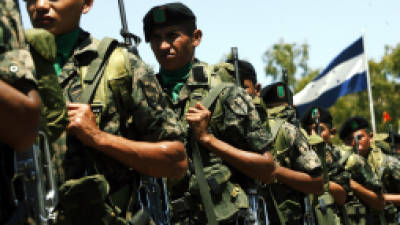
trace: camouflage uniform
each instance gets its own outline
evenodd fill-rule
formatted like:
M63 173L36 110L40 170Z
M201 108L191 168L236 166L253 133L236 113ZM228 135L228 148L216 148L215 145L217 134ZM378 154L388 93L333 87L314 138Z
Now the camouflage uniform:
M341 207L337 206L334 202L333 197L329 193L329 181L332 181L340 185L345 189L347 193L351 191L350 188L350 173L344 169L344 166L339 163L341 158L341 152L337 146L330 144L324 144L322 148L318 148L317 153L323 162L324 172L324 187L325 191L323 195L317 197L316 201L313 203L320 208L318 213L326 213L326 209L327 208L323 209L324 205L327 206L329 205L332 209L331 215L329 215L329 219L335 220L335 224L344 224L342 216ZM321 224L327 224L322 222L318 222ZM322 152L319 150L321 149L325 150ZM324 203L320 202L324 199Z
M38 82L38 91L42 101L42 114L40 130L44 132L50 142L56 140L63 131L68 123L68 119L65 101L63 97L61 88L55 71L53 65L56 55L56 45L54 36L49 32L43 29L34 28L26 31L26 36L35 65L36 71L36 78Z
M279 120L284 120L277 133L272 153L277 163L284 167L294 170L306 173L314 177L321 175L322 171L321 161L315 151L313 151L303 133L296 126L286 121L295 119L295 112L293 108L288 106L282 106L269 109L268 110L269 129L274 129ZM304 208L303 204L305 195L302 193L294 190L279 181L277 181L269 185L270 189L267 195L269 200L270 206L275 206L275 201L284 220L286 220L286 224L303 224L303 220ZM273 207L269 207L268 210L270 224L281 224L277 210Z
M24 80L36 84L34 67L34 63L25 43L25 38L21 22L19 9L16 1L12 0L4 0L0 2L0 79L13 86L18 81ZM10 185L14 170L13 159L13 150L7 145L0 143L0 220L0 224L5 224L14 211L13 202L11 198Z
M247 94L245 90L234 86L230 86L222 91L217 98L215 105L210 110L212 113L209 123L209 131L217 138L238 148L252 151L263 154L271 142L270 136L261 125L257 111L252 103L251 97ZM189 168L184 178L179 181L169 180L170 194L170 199L172 202L172 222L175 224L206 224L207 220L204 213L197 185L192 185L195 177L192 160L191 148L187 136L187 148L189 159ZM203 73L211 76L201 78L194 76L193 68L186 82L180 91L178 99L174 102L170 95L167 101L186 125L185 114L189 106L198 101L207 94L207 90L209 82L213 88L213 80L219 79L218 75ZM246 189L253 184L252 180L225 162L220 158L211 152L199 146L202 155L205 174L208 169L221 164L229 168L231 174L229 181L238 187L234 190ZM192 68L200 66L205 71L209 71L210 66L196 60ZM234 217L220 223L222 224L236 224L237 214ZM246 200L238 203L244 208L248 207L247 197ZM192 96L196 93L200 97L190 102ZM236 198L232 192L230 197L232 201ZM230 213L228 209L222 209L226 210L226 214ZM178 205L179 201L185 204ZM158 76L160 83L162 79ZM212 190L211 194L215 197Z
M141 141L182 140L183 130L173 111L165 107L165 99L161 94L161 90L153 75L149 75L142 79L140 77L148 72L148 68L138 57L128 53L125 49L115 48L104 70L104 74L94 97L92 108L95 112L97 124L101 130L114 135L123 136L129 139ZM137 188L135 182L138 177L136 173L118 161L98 151L85 147L75 138L68 135L64 132L54 145L55 155L53 160L57 166L57 172L60 183L73 179L81 178L98 172L104 175L110 186L109 195L112 201L122 212L122 217L129 217L135 208ZM87 32L80 30L79 37L71 55L58 78L62 88L65 99L72 102L79 102L85 84L82 77L86 71L89 63L97 57L97 48L99 41L90 36ZM91 224L97 215L87 214L92 213L82 209L81 207L89 207L85 201L93 201L84 198L78 203L73 201L72 204L78 204L77 210L70 219L80 221L84 218ZM121 196L121 192L126 193ZM114 53L118 55L113 57ZM114 77L110 78L112 73Z
M381 193L382 189L382 184L379 179L373 171L369 165L366 159L359 155L352 152L352 148L344 146L340 148L341 154L341 158L339 163L344 166L345 170L349 172L352 179L364 186L364 187L373 191L376 193ZM343 209L346 213L349 224L366 224L368 219L367 215L369 215L368 211L373 210L365 207L360 201L358 197L356 197L352 191L349 191L346 202Z
M396 158L387 154L383 153L382 149L376 148L372 148L368 156L368 162L374 172L378 177L382 183L384 193L391 193L396 194L400 193L400 161ZM391 203L386 203L384 211L387 224L397 224L397 210L395 206ZM374 221L378 221L378 215L374 215Z

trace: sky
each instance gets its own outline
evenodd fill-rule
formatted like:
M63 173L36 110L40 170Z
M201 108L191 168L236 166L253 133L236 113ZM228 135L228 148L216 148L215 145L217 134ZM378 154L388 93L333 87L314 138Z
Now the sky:
M384 53L385 45L395 46L400 43L400 0L318 0L273 0L182 0L181 2L191 8L197 17L198 28L203 31L202 41L196 50L196 57L203 61L213 64L222 60L224 56L228 54L233 46L238 47L239 53L239 58L249 60L254 66L257 72L259 82L264 86L271 82L266 76L264 70L263 54L276 43L283 39L286 43L309 44L309 66L313 69L323 69L342 50L349 45L364 33L367 57L371 59L380 60ZM95 0L93 7L89 13L82 16L81 23L82 28L91 32L93 36L99 39L105 36L116 38L122 40L120 33L121 25L117 0ZM142 42L139 46L139 52L144 61L158 71L158 64L148 44L144 42L143 27L142 19L148 10L154 6L172 1L150 0L139 1L131 0L125 0L125 7L127 15L129 30L142 38ZM25 28L31 27L25 8L25 3L21 1L22 15Z

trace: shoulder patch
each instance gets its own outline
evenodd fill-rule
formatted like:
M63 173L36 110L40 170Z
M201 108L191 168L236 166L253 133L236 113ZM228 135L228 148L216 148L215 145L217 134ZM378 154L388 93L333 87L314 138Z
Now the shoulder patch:
M243 116L248 114L249 110L248 108L249 106L248 102L252 100L251 99L247 99L245 95L241 92L237 90L240 90L235 86L231 87L233 88L226 89L227 93L226 94L228 95L226 99L226 103L231 110L237 115L239 115Z

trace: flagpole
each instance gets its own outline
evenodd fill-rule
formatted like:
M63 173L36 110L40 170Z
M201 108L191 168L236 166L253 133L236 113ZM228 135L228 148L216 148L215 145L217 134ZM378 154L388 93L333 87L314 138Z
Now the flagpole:
M373 106L373 102L371 85L369 69L368 61L365 46L365 32L363 32L362 37L362 42L363 44L365 61L366 65L367 81L368 94L370 110L371 119L371 123L374 137L376 136L376 130L375 119L375 115Z

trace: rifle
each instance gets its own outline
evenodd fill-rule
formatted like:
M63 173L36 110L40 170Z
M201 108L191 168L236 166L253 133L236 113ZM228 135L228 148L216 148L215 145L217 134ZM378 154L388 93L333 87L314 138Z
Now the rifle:
M392 124L389 124L389 131L390 143L391 154L395 154L396 152L395 139L394 135L393 128Z
M166 185L164 178L156 178L149 176L141 175L140 182L138 190L138 199L140 207L148 212L152 218L156 225L170 225L170 216L169 204Z
M16 210L10 218L8 224L18 224L30 217L34 220L37 225L48 225L50 220L55 220L56 216L54 212L53 212L58 202L58 194L51 158L49 146L46 134L39 130L38 141L29 149L20 153L14 152L14 175L11 181L11 196Z
M234 63L235 73L236 82L239 87L243 86L241 85L241 81L239 71L239 67L238 62L239 64L238 53L238 48L236 47L232 47L231 50L232 59Z
M305 213L304 214L304 225L314 225L316 224L314 215L312 205L311 207L311 203L309 195L306 195L304 198Z
M258 192L256 188L249 188L247 191L248 201L249 199L249 204L250 216L249 216L244 220L244 224L247 225L269 225L269 220L268 216L267 205L265 200ZM262 206L261 210L260 206Z
M312 118L316 127L316 128L317 133L320 137L321 133L320 120L320 116L318 108L314 108L312 111Z
M354 138L355 143L355 147L354 150L356 154L359 154L359 140L361 137L361 135L356 135Z
M119 9L120 13L121 23L122 27L120 33L124 40L124 42L120 44L129 50L128 51L136 55L138 55L138 53L137 46L140 44L141 40L139 36L132 34L134 33L129 32L128 27L126 16L125 6L124 5L124 1L122 0L118 0ZM136 45L132 45L132 39L134 40L135 44Z
M285 83L287 87L289 85L288 80L288 76L287 69L283 68L282 69L282 79L283 83Z

